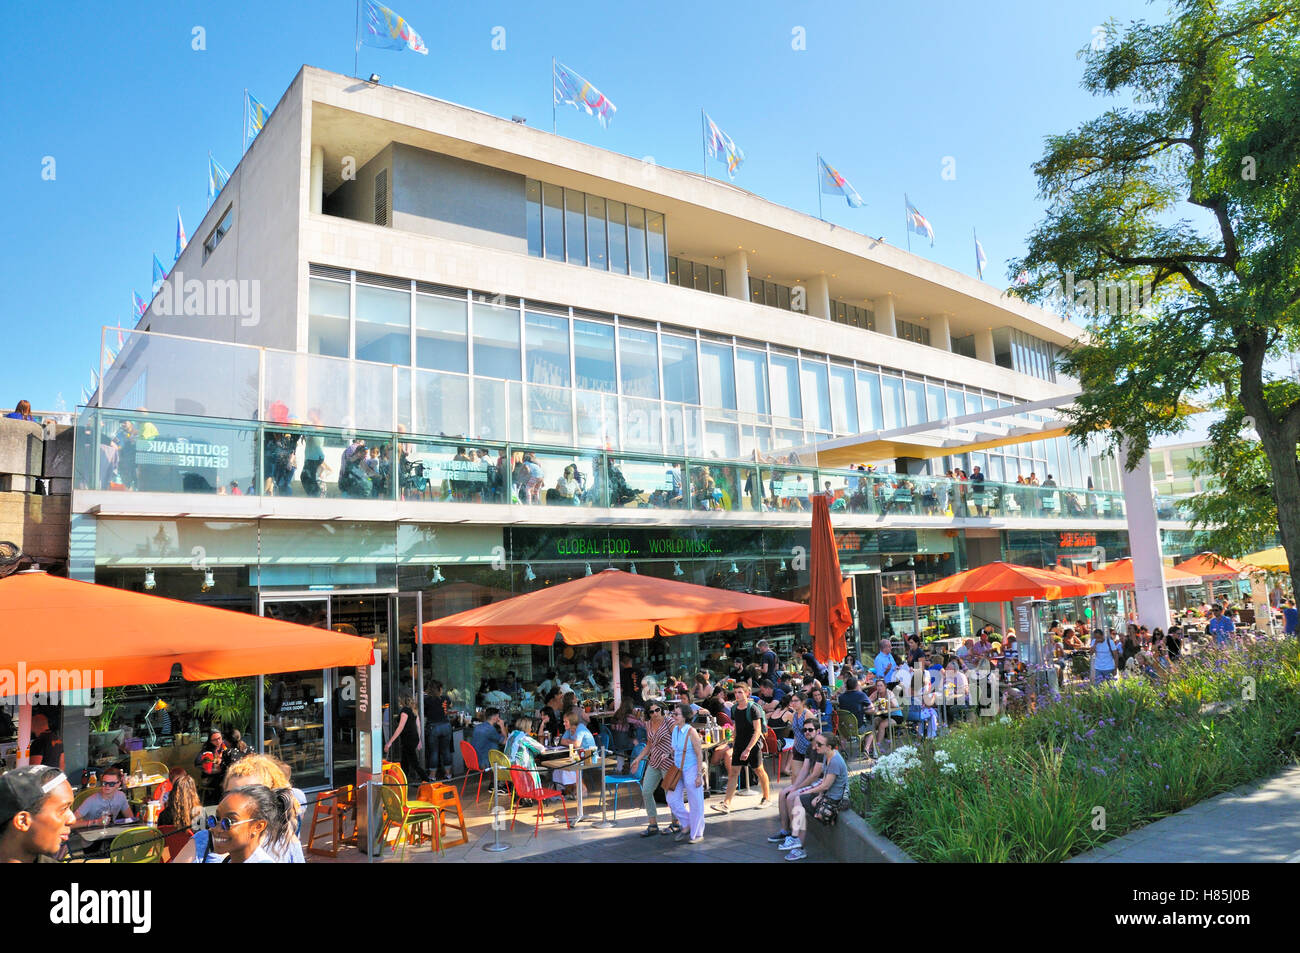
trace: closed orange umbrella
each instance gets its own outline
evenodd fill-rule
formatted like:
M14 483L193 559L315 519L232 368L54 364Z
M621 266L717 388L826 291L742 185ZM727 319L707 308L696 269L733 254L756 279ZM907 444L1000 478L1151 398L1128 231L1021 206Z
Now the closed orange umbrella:
M425 623L422 627L422 641L428 644L520 644L550 645L558 637L569 645L651 639L657 633L667 636L809 621L809 606L777 599L607 569L602 572Z
M0 579L0 672L54 673L74 670L100 673L102 687L166 682L179 662L184 679L196 681L369 664L372 657L372 641L326 630L29 571Z
M1083 578L1102 583L1109 590L1133 590L1135 585L1132 558L1126 557L1114 561L1103 569L1092 572ZM1174 567L1166 566L1164 570L1165 587L1198 585L1202 582L1198 575L1186 572Z
M915 604L920 605L939 605L963 602L1007 602L1020 597L1052 600L1103 593L1106 586L1089 578L1083 579L1052 570L1017 565L1004 562L995 562L974 569L968 570L920 587L915 592ZM904 592L894 597L898 605L913 605L913 592Z
M820 663L843 662L847 654L845 632L852 622L844 590L844 583L829 514L828 500L825 495L818 494L813 497L809 602L809 618L814 657Z

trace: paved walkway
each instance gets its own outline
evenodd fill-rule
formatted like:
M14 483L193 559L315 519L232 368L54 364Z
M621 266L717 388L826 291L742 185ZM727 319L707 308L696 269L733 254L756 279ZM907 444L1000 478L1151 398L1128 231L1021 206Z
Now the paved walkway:
M1070 861L1083 863L1208 862L1300 863L1300 766L1288 768L1267 781L1251 783L1205 801L1110 842Z

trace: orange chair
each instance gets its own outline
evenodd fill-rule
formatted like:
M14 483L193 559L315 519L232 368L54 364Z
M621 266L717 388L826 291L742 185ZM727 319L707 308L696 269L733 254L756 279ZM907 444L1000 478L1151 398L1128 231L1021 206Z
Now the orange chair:
M763 738L763 757L773 757L775 761L775 780L779 783L781 775L781 771L783 748L773 729L768 727Z
M448 846L456 846L469 843L468 830L459 795L453 785L440 782L431 782L421 785L419 796L421 802L433 805L439 816L439 840L438 849ZM448 845L443 844L441 839L446 835L448 813L454 810L457 821L452 826L460 831L461 839Z
M534 836L537 836L544 811L543 804L544 800L551 797L559 797L564 811L565 823L568 827L567 806L563 799L563 792L534 784L529 770L519 766L511 766L511 773L513 785L518 798L527 798L535 801L537 811ZM511 829L513 831L518 808L518 799L516 799L514 810L512 814Z
M476 793L476 804L478 803L481 792L481 788L483 777L486 772L480 764L476 750L469 742L462 740L460 744L461 752L466 770L465 778L462 784L461 794L463 797L470 775L475 772L479 775Z
M308 842L305 849L307 853L320 856L336 857L339 850L346 842L343 835L344 821L350 812L353 816L354 830L356 805L354 787L350 785L319 794L315 801L310 825ZM317 823L325 820L331 834L329 848L315 846L318 836Z

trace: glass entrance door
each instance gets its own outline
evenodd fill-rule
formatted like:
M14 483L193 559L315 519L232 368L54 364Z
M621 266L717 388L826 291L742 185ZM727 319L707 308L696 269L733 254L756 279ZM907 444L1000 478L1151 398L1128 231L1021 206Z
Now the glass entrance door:
M333 677L329 670L308 670L299 672L268 674L262 678L263 730L263 751L289 765L294 786L305 789L332 786L332 707ZM293 598L283 599L264 597L261 601L261 614L266 617L319 628L330 628L330 606L327 598Z

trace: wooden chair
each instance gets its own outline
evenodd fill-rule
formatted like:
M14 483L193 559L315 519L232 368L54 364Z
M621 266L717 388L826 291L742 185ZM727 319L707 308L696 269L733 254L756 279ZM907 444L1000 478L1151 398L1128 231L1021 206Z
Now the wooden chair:
M350 785L319 794L314 803L306 852L317 856L336 857L339 850L347 841L343 837L344 823L349 811L352 815L354 833L356 817L356 800L354 787ZM316 826L322 821L328 825L330 836L330 846L326 848L314 846L317 838L325 833L324 824L319 835Z

